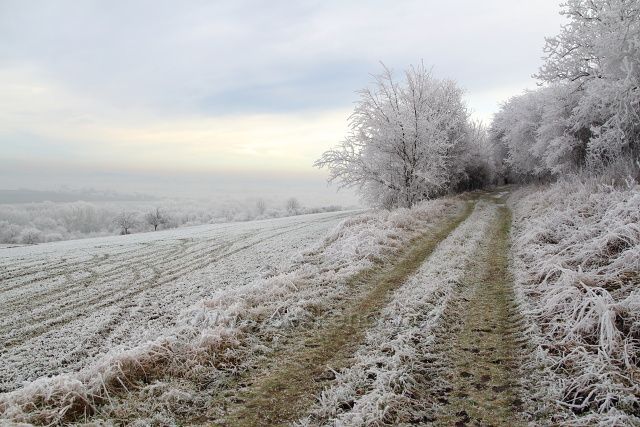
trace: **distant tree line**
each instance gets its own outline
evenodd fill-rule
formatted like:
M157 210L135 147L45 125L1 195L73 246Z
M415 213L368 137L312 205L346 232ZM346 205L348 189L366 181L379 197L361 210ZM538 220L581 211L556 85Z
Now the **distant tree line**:
M0 244L32 244L54 241L119 234L127 234L193 225L274 218L293 215L334 211L341 210L341 206L305 207L295 198L290 198L283 201L270 201L260 198L252 201L225 201L165 200L161 202L78 202L64 203L44 202L9 205L0 203Z

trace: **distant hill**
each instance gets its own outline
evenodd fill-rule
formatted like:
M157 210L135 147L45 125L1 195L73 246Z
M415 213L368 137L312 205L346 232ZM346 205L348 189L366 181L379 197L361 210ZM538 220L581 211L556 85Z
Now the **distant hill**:
M29 203L49 201L54 202L94 201L140 201L157 200L156 197L145 194L136 193L132 194L123 194L115 192L91 190L48 191L43 191L23 189L17 190L0 190L0 204L12 204Z

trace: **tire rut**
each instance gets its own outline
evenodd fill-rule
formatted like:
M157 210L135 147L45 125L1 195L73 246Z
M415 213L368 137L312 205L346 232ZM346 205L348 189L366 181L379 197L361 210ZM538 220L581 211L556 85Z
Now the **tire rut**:
M437 334L430 359L434 360L431 371L425 374L425 400L431 408L435 408L432 423L440 426L493 425L508 426L523 425L521 414L523 402L520 398L519 374L520 360L526 341L520 330L521 318L518 312L509 271L509 232L511 217L507 207L499 204L499 218L480 250L477 258L459 288L459 294L446 310L445 319Z

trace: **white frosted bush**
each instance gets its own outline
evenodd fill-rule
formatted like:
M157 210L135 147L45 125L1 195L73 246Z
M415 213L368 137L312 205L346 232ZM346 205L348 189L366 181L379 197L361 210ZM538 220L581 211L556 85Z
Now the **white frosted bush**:
M35 244L39 243L43 241L43 235L41 231L36 228L30 227L29 228L23 229L20 233L19 239L18 239L20 243L27 244Z

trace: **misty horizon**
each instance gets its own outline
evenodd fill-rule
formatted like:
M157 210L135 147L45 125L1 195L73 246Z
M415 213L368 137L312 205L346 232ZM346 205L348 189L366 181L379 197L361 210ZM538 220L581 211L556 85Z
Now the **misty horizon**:
M283 200L290 197L295 197L305 204L315 206L336 204L357 207L360 203L353 190L345 188L339 189L327 183L325 173L319 170L314 173L274 173L246 172L220 173L194 172L190 173L161 171L151 172L112 170L95 171L71 170L50 167L45 169L33 167L28 175L22 176L16 171L22 167L23 172L27 165L4 164L0 163L0 174L1 190L27 190L55 192L93 190L99 192L111 192L119 194L142 194L157 198L230 199L272 199ZM56 176L56 181L51 182L51 175Z

